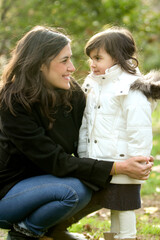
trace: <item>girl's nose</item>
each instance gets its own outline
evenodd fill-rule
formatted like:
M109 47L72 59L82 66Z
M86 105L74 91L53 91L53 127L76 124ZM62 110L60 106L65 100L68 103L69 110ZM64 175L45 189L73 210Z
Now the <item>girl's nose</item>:
M90 63L90 67L93 68L97 67L96 66L94 61L91 61Z

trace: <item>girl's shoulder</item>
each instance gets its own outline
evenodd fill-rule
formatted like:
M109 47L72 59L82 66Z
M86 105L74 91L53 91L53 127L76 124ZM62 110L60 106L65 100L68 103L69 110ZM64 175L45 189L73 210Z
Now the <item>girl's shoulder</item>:
M115 95L118 96L128 95L128 94L130 90L131 85L138 79L141 78L141 73L139 72L136 74L131 74L124 71L117 77L117 80L115 84Z

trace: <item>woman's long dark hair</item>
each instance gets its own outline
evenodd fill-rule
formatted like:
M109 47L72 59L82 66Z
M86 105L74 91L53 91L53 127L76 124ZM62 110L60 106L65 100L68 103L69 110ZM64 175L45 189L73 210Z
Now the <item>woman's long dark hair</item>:
M71 88L68 90L57 90L50 84L45 80L43 75L40 69L43 63L49 66L50 63L71 40L65 35L53 29L40 26L36 26L23 37L17 44L13 51L12 56L2 75L2 87L0 93L0 107L6 106L13 113L11 114L16 114L13 106L14 100L22 104L26 110L31 111L31 104L38 102L40 103L42 113L48 117L50 123L53 123L54 120L50 113L54 110L57 104L62 104L67 107L71 108L70 99L72 92L73 85L71 82Z
M136 52L136 45L131 33L127 29L118 27L111 27L109 29L96 34L88 41L85 47L85 51L88 56L90 56L91 51L95 49L97 49L97 53L98 55L98 51L102 48L116 61L116 63L120 65L122 69L129 73L134 74L136 73L136 69L135 69L138 65L138 61L135 56ZM129 61L131 58L134 62L134 64Z

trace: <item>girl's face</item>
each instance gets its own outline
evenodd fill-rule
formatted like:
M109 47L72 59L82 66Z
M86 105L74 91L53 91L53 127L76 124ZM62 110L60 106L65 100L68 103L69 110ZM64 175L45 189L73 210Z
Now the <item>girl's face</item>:
M72 53L70 44L67 44L56 57L50 62L49 67L42 63L41 70L43 72L44 76L48 82L50 82L54 87L67 90L68 89L70 88L70 81L71 73L75 71L75 68L71 60Z
M106 49L101 48L101 49L97 51L97 49L92 50L90 53L90 67L94 74L96 75L100 75L105 74L105 70L111 67L116 63L114 59L104 50Z

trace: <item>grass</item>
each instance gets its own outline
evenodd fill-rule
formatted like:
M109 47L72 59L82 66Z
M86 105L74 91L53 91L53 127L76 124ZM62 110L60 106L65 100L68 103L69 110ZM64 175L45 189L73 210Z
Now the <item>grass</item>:
M159 156L160 156L160 102L159 102L156 109L155 110L152 115L152 119L153 133L153 143L152 154L154 157Z
M153 132L153 146L151 154L156 158L156 155L158 159L160 155L160 132ZM160 130L160 125L159 128Z
M149 223L149 219L150 215L146 216L145 214L144 216L140 218L140 217L137 216L137 226L139 234L146 235L155 235L153 236L158 238L156 239L160 239L160 226L159 219L157 218L153 220L152 224L150 223ZM147 237L150 238L150 236ZM148 223L146 223L147 221Z
M110 221L106 220L102 220L99 214L98 213L91 217L86 217L81 220L78 224L74 224L70 229L71 232L85 233L89 233L95 239L99 239L99 237L103 237L103 232L105 232L107 228L109 231L110 225Z
M159 193L155 193L153 194L148 196L142 197L144 207L142 209L138 210L137 211L137 226L138 236L142 238L139 239L154 239L159 240L160 238L160 195Z
M160 194L160 173L155 172L154 170L150 175L150 178L144 183L143 183L141 191L141 194L142 196L151 195L155 193ZM157 166L160 165L160 161L154 161L159 163L156 164Z
M5 240L7 235L7 232L9 231L2 229L0 229L0 240Z

